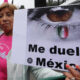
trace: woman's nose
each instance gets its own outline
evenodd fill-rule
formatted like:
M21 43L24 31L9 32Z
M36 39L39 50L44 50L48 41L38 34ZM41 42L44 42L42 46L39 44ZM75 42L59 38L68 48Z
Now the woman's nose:
M3 21L7 21L7 16L5 14L3 17Z

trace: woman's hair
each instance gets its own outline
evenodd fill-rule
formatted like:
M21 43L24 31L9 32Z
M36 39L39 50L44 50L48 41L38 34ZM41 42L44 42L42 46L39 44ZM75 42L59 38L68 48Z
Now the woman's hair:
M12 4L6 3L2 3L4 4L0 5L0 11L4 9L4 8L8 8L14 15L14 10L16 10L18 8Z

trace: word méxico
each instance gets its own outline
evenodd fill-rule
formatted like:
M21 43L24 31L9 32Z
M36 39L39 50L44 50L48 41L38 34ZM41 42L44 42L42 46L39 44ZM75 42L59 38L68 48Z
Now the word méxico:
M36 64L37 66L41 66L45 67L46 66L50 68L61 69L65 69L66 71L66 64L68 64L71 66L75 67L75 64L73 63L69 63L71 64L67 63L69 62L65 60L62 62L53 61L51 58L48 62L45 58L42 58L42 59L38 57L37 59L36 57Z
M75 47L75 49L70 48L64 49L66 48L59 48L55 45L49 49L49 53L52 54L67 55L66 54L70 56L74 56L73 55L79 56L80 55L79 52L79 47ZM33 52L37 53L37 52L41 53L45 53L45 47L36 45L35 43L35 45L29 44L28 50L29 52Z

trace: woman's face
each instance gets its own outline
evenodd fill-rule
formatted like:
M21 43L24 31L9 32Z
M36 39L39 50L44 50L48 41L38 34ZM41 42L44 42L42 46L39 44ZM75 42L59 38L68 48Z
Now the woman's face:
M12 32L13 26L13 13L7 8L5 8L1 10L0 13L0 28L5 32L3 33L7 33Z

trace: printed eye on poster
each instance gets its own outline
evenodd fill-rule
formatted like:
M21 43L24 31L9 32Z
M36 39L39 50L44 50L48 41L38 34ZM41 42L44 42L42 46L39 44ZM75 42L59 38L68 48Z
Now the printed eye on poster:
M32 66L43 67L45 67L57 70L65 71L67 70L65 66L67 64L75 68L75 64L80 65L80 61L79 63L80 57L80 6L78 5L72 5L70 6L62 6L46 7L30 9L26 10L27 9L19 10L15 11L14 22L13 38L12 55L11 60L16 63Z

